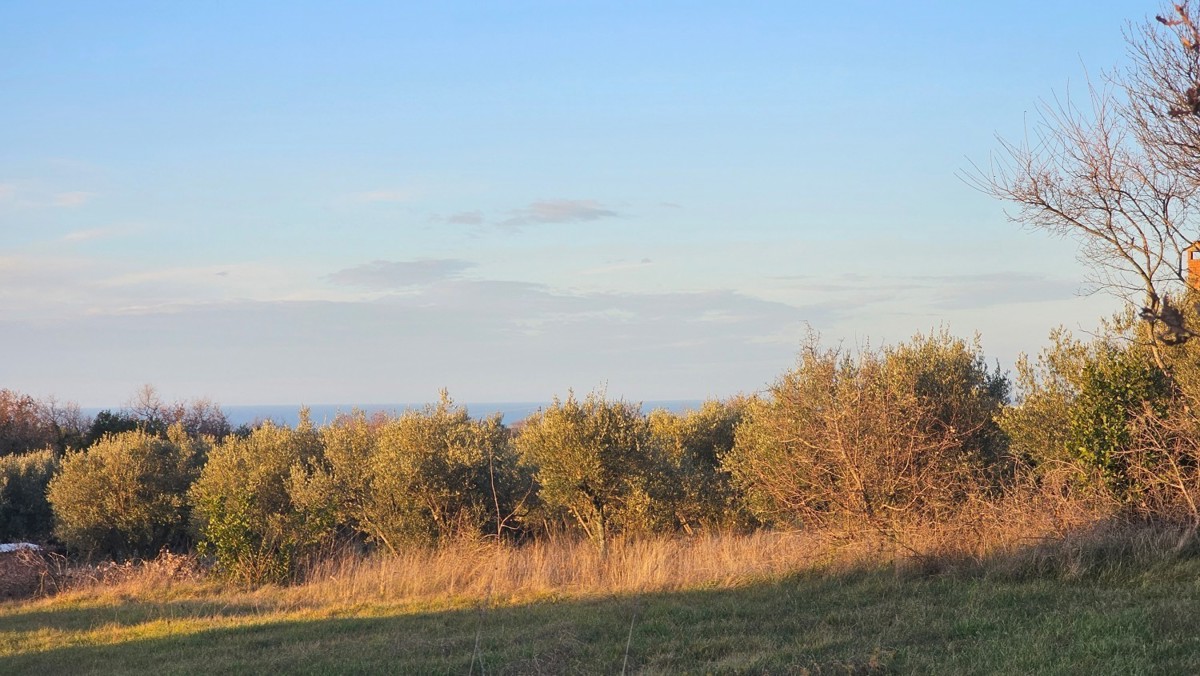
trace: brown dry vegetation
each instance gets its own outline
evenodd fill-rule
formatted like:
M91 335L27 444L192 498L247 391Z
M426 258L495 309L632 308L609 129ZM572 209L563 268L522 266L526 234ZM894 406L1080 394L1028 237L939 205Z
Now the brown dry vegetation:
M1061 485L1053 488L1026 488L992 501L979 500L962 517L941 523L915 524L902 532L796 531L715 532L692 536L649 536L615 539L603 551L584 538L561 534L515 545L490 539L459 539L436 546L367 554L350 549L310 557L292 585L239 585L208 574L197 558L166 553L150 561L67 567L52 585L42 585L43 593L57 591L61 602L129 597L184 596L260 597L305 607L399 604L435 605L506 604L542 599L619 595L742 585L808 571L833 572L884 567L903 575L952 574L1018 576L1045 574L1075 576L1096 565L1122 565L1161 558L1172 552L1184 528L1159 528L1121 517L1117 502L1095 495L1073 495Z

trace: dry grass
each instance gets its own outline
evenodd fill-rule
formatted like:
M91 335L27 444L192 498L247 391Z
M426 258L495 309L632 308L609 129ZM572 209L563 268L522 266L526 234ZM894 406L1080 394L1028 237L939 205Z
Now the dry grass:
M148 562L76 569L59 588L63 602L134 598L164 600L220 598L225 602L248 603L289 610L399 606L434 608L519 604L530 601L736 587L804 572L840 572L887 567L902 575L964 573L969 575L1077 577L1115 562L1134 565L1178 553L1179 529L1155 528L1120 518L1117 503L1103 495L1064 495L1066 484L1044 481L991 500L978 499L956 517L937 523L913 523L901 528L803 533L771 531L647 537L612 541L603 552L587 541L563 535L518 545L476 540L457 541L438 547L366 555L350 550L315 558L294 586L237 587L206 574L193 558L167 554Z
M780 576L815 566L828 551L820 538L792 533L762 532L750 534L718 534L687 538L663 537L612 542L603 553L589 542L563 537L516 546L485 542L461 542L429 550L415 550L392 556L343 556L321 561L308 572L306 581L291 591L296 597L321 604L337 598L362 603L456 599L476 601L491 599L507 603L547 597L622 594L714 587L728 587Z
M612 542L603 554L589 542L560 536L518 546L471 540L394 555L345 553L316 559L296 585L242 588L207 575L192 558L164 555L153 561L77 569L56 596L0 606L0 670L9 673L177 673L254 671L464 673L481 664L498 673L613 672L632 654L634 672L661 673L724 671L843 673L867 664L901 672L983 673L1008 663L1013 671L1077 672L1088 665L1182 673L1194 672L1200 642L1176 621L1200 608L1194 582L1200 560L1175 556L1179 532L1119 519L1103 496L1064 499L1054 490L1032 488L997 501L981 501L959 519L889 532L711 534L697 537L658 537ZM1163 636L1171 638L1151 654L1145 648Z

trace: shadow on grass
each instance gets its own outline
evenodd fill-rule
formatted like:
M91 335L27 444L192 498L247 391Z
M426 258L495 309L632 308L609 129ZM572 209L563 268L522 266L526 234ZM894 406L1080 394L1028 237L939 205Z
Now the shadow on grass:
M28 632L41 630L62 631L84 631L100 625L115 626L134 626L158 620L168 621L207 618L232 618L263 615L274 610L273 606L265 604L228 603L194 600L160 601L131 600L125 603L63 608L40 608L0 615L0 632Z
M1160 585L1130 578L1126 585L1097 580L997 580L984 577L899 577L889 571L861 571L842 574L807 574L746 587L539 603L513 607L309 620L257 614L244 606L213 614L216 604L157 603L117 621L131 629L108 645L79 645L0 659L0 673L511 673L620 673L627 654L629 672L872 673L909 672L970 673L1192 673L1200 671L1200 637L1183 618L1200 614L1200 587L1184 575L1166 576ZM0 619L0 631L87 627L86 611L41 610ZM137 616L181 619L177 628L160 626L158 635L138 634ZM212 626L203 620L213 615L242 618L239 626ZM108 622L101 613L90 618L95 623Z

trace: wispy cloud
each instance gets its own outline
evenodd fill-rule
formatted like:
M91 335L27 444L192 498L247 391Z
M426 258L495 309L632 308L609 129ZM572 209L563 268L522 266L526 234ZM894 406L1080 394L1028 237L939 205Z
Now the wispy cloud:
M20 180L0 183L0 202L16 208L27 209L62 208L75 208L86 204L100 195L96 192L80 190L60 191L35 180Z
M874 303L893 303L903 296L904 304L912 306L923 305L928 308L943 311L978 310L1001 306L1066 300L1078 296L1079 284L1075 281L1038 274L1019 272L998 272L978 274L921 275L899 276L890 279L882 286L876 278L865 278L849 274L826 278L811 276L791 276L774 278L794 285L795 289L810 294L818 294L828 299L859 305Z
M578 200L561 199L557 200L546 200L533 202L524 208L513 210L509 218L500 223L507 227L517 227L533 224L553 224L596 221L602 219L620 217L619 213L606 207L595 200Z
M976 309L988 308L1000 305L1034 303L1067 299L1078 296L1080 287L1079 282L1035 274L1008 272L928 277L913 277L914 281L928 283L933 291L936 306L947 310Z
M389 261L379 260L335 272L327 276L329 280L338 284L378 290L394 289L422 285L457 277L464 271L476 265L472 262L455 259L420 259L411 261Z

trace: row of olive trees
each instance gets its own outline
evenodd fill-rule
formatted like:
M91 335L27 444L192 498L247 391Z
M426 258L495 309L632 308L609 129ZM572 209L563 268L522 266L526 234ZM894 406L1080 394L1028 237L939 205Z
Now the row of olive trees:
M892 528L914 520L937 518L957 508L971 492L998 490L1010 467L1005 438L994 421L1007 397L1007 380L986 365L978 347L943 333L919 337L897 347L851 355L808 346L796 368L783 376L767 396L714 401L681 416L660 410L644 416L639 406L598 395L560 399L510 430L496 417L475 420L444 395L440 403L391 418L347 415L320 429L304 418L295 429L266 424L243 435L195 436L176 423L164 436L142 428L107 436L85 450L67 455L53 472L47 493L58 537L79 553L112 556L145 556L164 546L185 547L193 542L229 573L249 579L283 579L306 557L346 543L392 551L464 537L535 536L550 529L573 528L602 547L615 536L770 525Z
M184 548L194 543L230 575L247 579L285 579L304 558L347 543L390 551L435 544L459 537L520 536L572 524L602 545L612 534L712 527L731 523L732 489L720 463L729 450L744 401L714 402L681 417L660 410L647 418L636 406L595 395L558 401L523 424L518 434L503 425L498 416L475 420L444 395L439 403L393 417L344 416L318 429L304 415L296 429L266 424L241 435L193 437L178 423L161 436L143 428L111 434L84 450L70 453L25 483L43 482L57 537L80 555L127 557L152 555L162 547Z
M1008 404L1008 379L985 362L978 345L939 332L883 349L848 352L807 345L796 365L762 396L715 401L682 415L659 410L645 416L637 405L596 394L559 400L510 429L496 417L475 419L444 395L439 403L391 417L350 414L319 428L304 417L295 429L267 424L239 435L194 435L177 422L163 435L144 428L107 435L83 451L10 456L0 463L0 529L32 538L50 522L58 539L82 555L150 556L163 547L200 549L228 574L246 579L286 579L307 558L346 546L394 552L465 537L532 537L566 527L603 546L612 538L656 532L687 532L744 527L830 528L888 533L957 516L979 498L999 496L1022 479L1038 480L1056 468L1071 468L1079 485L1116 494L1134 509L1200 515L1200 430L1180 388L1200 391L1200 372L1190 343L1165 354L1178 366L1173 380L1163 379L1147 349L1126 339L1127 325L1086 344L1061 336L1038 364L1021 363L1019 403Z

